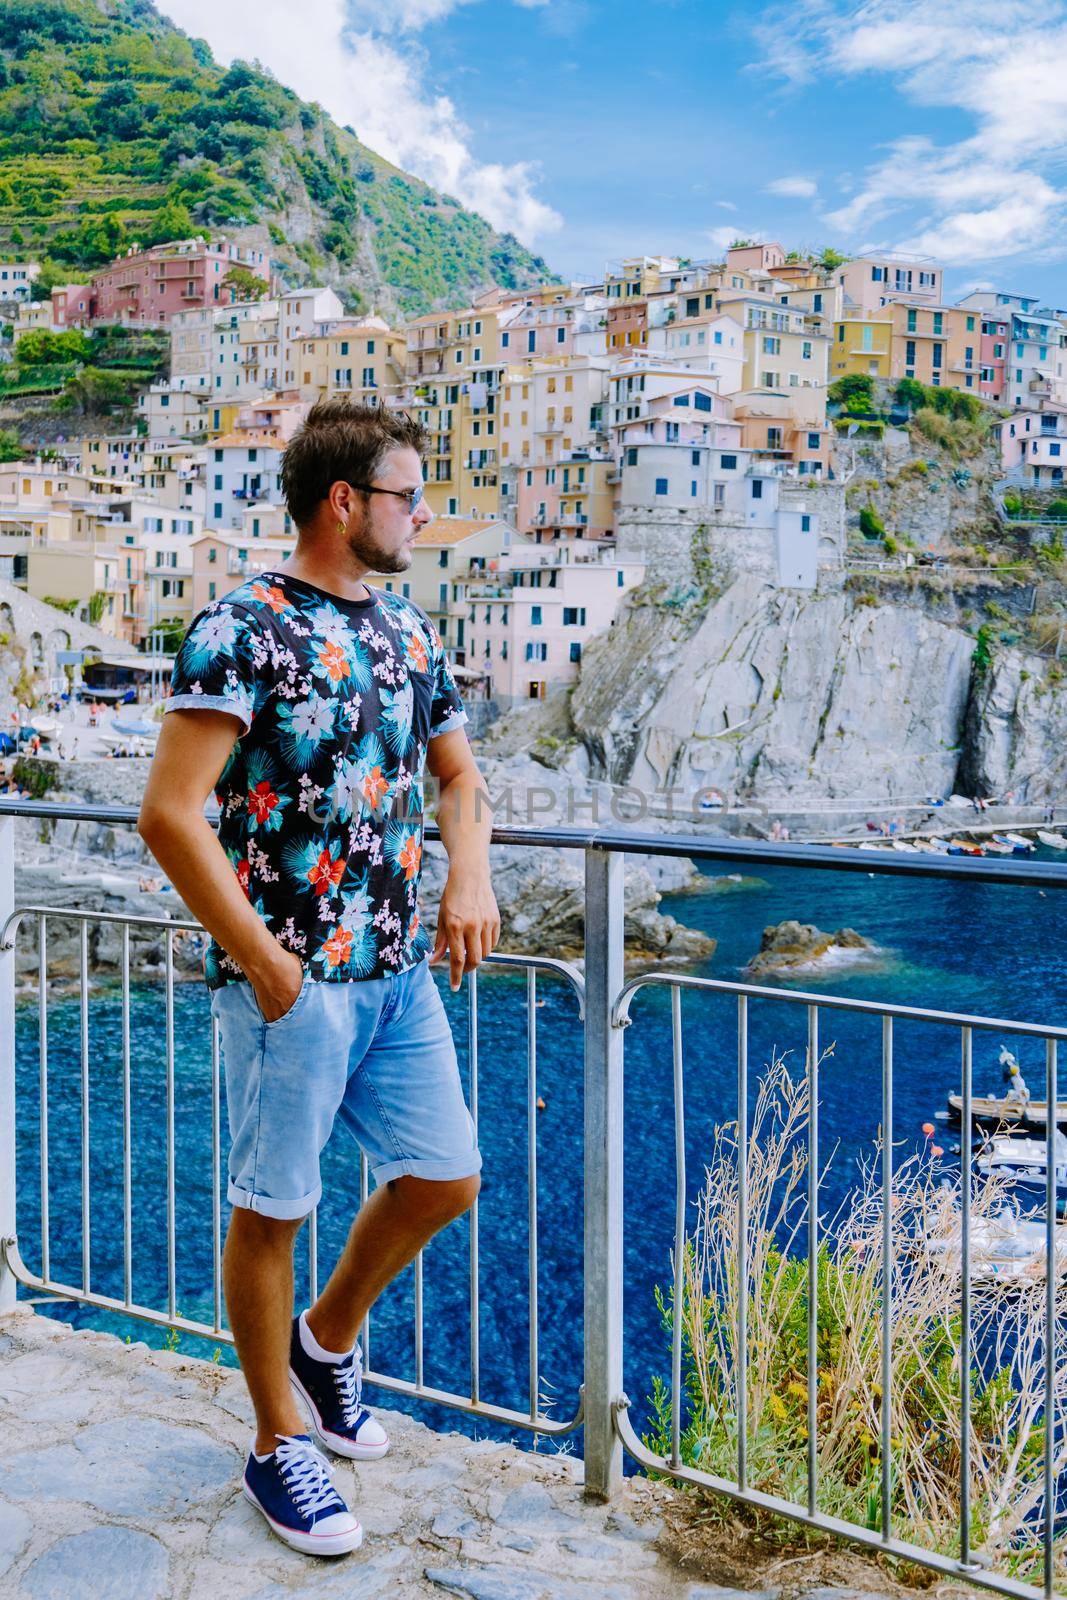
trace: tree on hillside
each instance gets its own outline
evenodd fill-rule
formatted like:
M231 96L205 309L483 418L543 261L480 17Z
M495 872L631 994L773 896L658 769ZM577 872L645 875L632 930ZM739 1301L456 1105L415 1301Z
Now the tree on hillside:
M179 200L170 199L160 208L144 242L150 245L166 243L190 238L195 233L195 225L191 214L187 206Z
M17 363L21 367L54 365L88 361L91 347L89 338L80 330L74 329L58 332L45 329L33 329L21 336L15 351Z
M230 289L234 301L238 303L247 303L261 300L267 296L269 287L265 280L243 266L235 265L228 269L222 280L222 289Z
M825 271L830 272L845 264L849 258L832 247L825 247L820 253L818 259L819 264Z

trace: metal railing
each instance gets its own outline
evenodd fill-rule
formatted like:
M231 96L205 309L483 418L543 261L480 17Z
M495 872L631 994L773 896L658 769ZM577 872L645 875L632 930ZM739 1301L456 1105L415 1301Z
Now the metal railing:
M413 1400L430 1401L538 1434L560 1436L584 1427L585 1486L589 1495L609 1500L621 1489L624 1454L649 1469L1021 1600L1053 1595L1057 1476L1066 1410L1058 1345L1055 1114L1047 1116L1044 1251L1042 1586L1035 1586L984 1565L971 1528L970 1376L976 1359L972 1321L972 1058L975 1033L1003 1031L1043 1043L1047 1106L1057 1103L1057 1051L1067 1028L718 980L658 969L625 977L623 872L626 854L680 856L703 861L1032 887L1067 889L1067 868L1009 858L994 861L875 853L839 848L584 828L495 828L497 843L581 850L584 856L585 972L551 956L497 955L487 965L525 972L526 1014L528 1405L524 1411L488 1400L481 1391L479 1204L469 1219L469 1384L445 1391L425 1383L422 1258L414 1272L415 1381L373 1368L370 1318L363 1328L368 1381ZM230 1339L223 1321L219 1042L213 1027L210 1059L212 1316L203 1322L180 1315L176 1280L175 939L203 932L192 922L14 903L15 817L129 826L136 820L132 809L0 801L0 1314L14 1305L17 1285L221 1342ZM820 1509L818 1382L807 1383L807 1493L802 1503L768 1492L752 1480L748 1407L749 1223L749 1040L754 1010L769 1003L800 1014L806 1038L804 1081L811 1106L806 1129L806 1314L808 1373L819 1374L819 1252L826 1233L820 1218L820 1013L856 1013L881 1023L881 1357L882 1391L878 1519L866 1527ZM623 1373L623 1255L624 1055L635 997L644 990L669 994L674 1141L673 1305L682 1307L690 1206L686 1150L683 997L704 994L732 1000L737 1124L737 1275L736 1470L732 1476L706 1471L683 1459L682 1428L686 1406L681 1316L672 1317L670 1451L660 1455L639 1437ZM961 1140L959 1335L960 1406L958 1554L946 1554L902 1537L895 1514L892 1439L894 1231L894 1029L915 1022L957 1031L960 1040ZM577 1000L584 1041L583 1091L584 1245L583 1384L562 1418L549 1417L541 1402L538 1297L537 974L561 978ZM166 1172L165 1287L158 1304L139 1304L133 1293L133 1136L130 1026L131 938L151 929L163 943L165 1082L163 1121ZM93 1285L88 933L94 923L120 929L123 1293L108 1296ZM78 928L78 971L81 1179L81 1281L61 1283L52 1272L48 1121L48 928L62 918ZM15 950L21 930L37 928L40 1271L27 1267L17 1219L15 1180ZM479 973L466 980L471 1113L478 1131ZM310 1293L318 1292L318 1229L314 1212L308 1230ZM361 1162L361 1197L369 1192L366 1159Z

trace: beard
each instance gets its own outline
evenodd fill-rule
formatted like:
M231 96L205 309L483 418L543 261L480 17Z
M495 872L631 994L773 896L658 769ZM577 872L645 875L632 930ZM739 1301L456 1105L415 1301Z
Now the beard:
M346 531L347 548L360 565L374 572L395 574L407 571L412 563L412 552L404 546L391 551L383 547L368 525L369 519L365 516L359 529L350 523Z

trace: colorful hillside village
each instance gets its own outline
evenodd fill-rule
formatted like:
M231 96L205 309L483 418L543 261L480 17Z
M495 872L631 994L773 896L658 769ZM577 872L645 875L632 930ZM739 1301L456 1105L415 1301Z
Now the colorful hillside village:
M377 314L349 315L332 287L282 288L266 255L224 239L193 239L130 252L85 282L34 295L39 263L0 262L0 307L14 326L14 346L36 329L154 328L170 334L170 374L140 392L134 425L120 434L88 421L39 457L0 465L0 576L39 599L57 600L137 648L185 626L202 607L283 560L295 537L278 488L283 448L316 398L341 394L414 413L430 433L426 497L435 514L399 587L431 615L470 692L506 703L540 697L575 680L586 641L609 626L623 596L644 578L649 544L670 528L731 528L774 582L809 589L840 546L841 488L834 447L861 424L827 412L830 386L890 394L901 382L958 392L999 413L1006 475L1049 487L1062 481L1067 418L1067 315L1024 295L979 289L948 305L937 262L886 255L808 260L773 243L737 242L718 263L645 255L610 264L601 282L486 292L464 309L433 312L394 327Z

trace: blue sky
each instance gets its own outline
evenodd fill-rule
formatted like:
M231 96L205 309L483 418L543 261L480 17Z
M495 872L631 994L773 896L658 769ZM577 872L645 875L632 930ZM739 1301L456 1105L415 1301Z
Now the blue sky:
M300 0L159 0L160 9L188 31L206 37L221 59L253 55L306 98L316 98L377 150L516 232L566 277L597 276L606 260L639 251L714 258L735 231L796 245L914 249L946 261L950 293L991 282L1067 305L1063 236L1067 198L1067 0L1050 0L1039 12L1025 0L959 0L945 8L922 0L803 0L767 5L678 0Z

